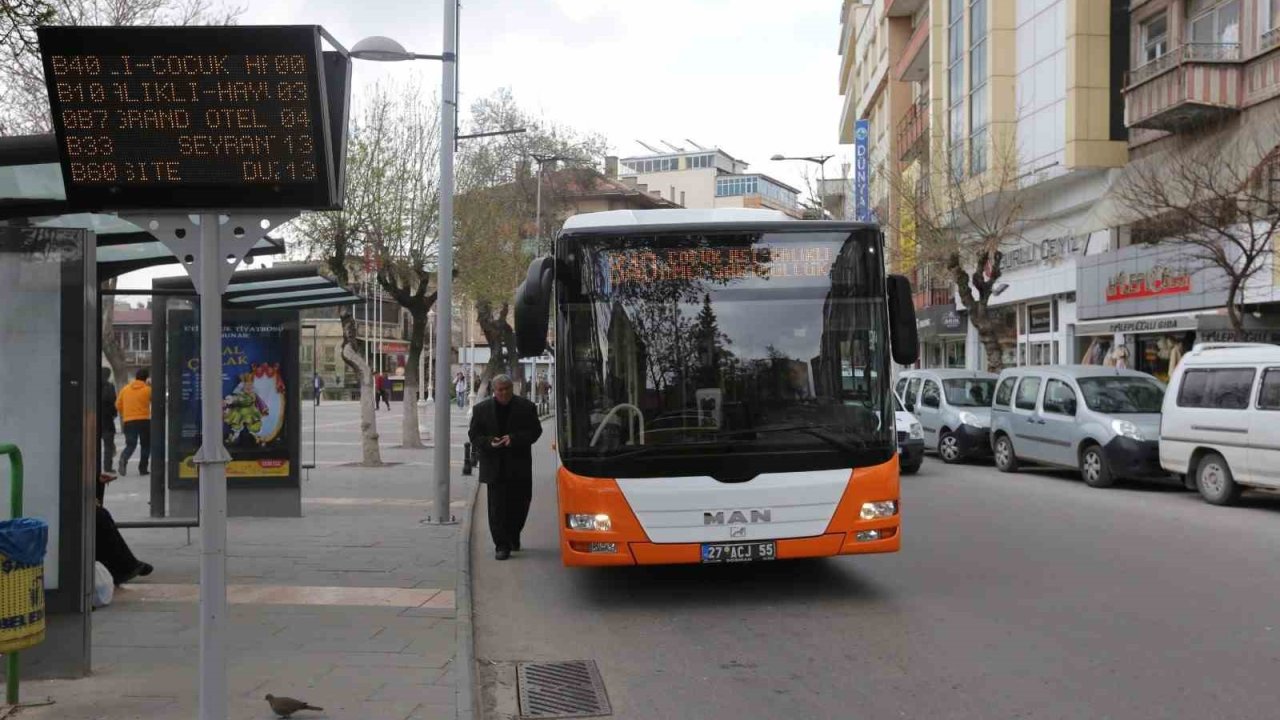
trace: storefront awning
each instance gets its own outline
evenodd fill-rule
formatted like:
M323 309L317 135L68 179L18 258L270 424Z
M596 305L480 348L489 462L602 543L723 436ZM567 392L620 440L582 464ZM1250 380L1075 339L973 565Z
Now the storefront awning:
M1199 317L1207 315L1218 315L1220 311L1215 309L1182 313L1161 314L1078 322L1075 325L1075 336L1091 336L1138 333L1181 332L1198 329Z
M224 295L224 305L229 308L260 310L312 308L356 304L364 302L364 298L342 287L331 279L322 275L320 264L294 264L285 266L243 271L234 274ZM153 279L152 288L172 294L196 293L189 277Z

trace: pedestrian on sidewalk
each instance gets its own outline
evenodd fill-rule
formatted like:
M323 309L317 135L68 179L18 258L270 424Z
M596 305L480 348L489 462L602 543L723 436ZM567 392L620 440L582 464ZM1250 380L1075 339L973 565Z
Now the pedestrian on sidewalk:
M386 403L386 408L389 412L391 408L387 379L385 373L380 372L375 375L375 409L379 409L382 403Z
M462 372L458 372L455 377L455 392L457 407L464 408L468 391L467 383Z
M118 414L116 406L117 397L115 389L111 379L111 372L109 368L103 367L100 374L100 395L98 409L98 431L101 449L99 472L110 472L114 469L116 431L115 420Z
M106 567L112 576L114 584L118 586L126 583L139 576L149 576L154 570L152 565L137 559L120 533L111 514L103 506L105 486L115 480L115 476L108 473L100 473L97 491L97 502L95 524L95 559Z
M532 494L532 446L543 433L535 405L527 399L514 396L512 379L506 375L498 375L491 383L492 395L475 406L469 429L469 439L480 455L479 481L487 486L488 517L497 560L507 560L511 552L521 550L520 536L527 518Z
M313 373L313 379L314 401L315 406L319 406L321 403L321 396L325 385L322 377L317 373Z
M120 457L119 475L126 475L127 463L140 443L141 449L139 460L139 475L147 475L150 458L150 427L152 391L149 381L149 368L140 368L135 375L135 380L121 390L116 400L116 408L122 420L126 445Z

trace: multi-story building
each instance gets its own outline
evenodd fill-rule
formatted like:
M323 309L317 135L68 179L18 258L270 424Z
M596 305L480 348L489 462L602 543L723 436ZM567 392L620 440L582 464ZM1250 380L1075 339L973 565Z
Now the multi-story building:
M799 200L800 190L764 174L749 172L749 164L737 159L720 149L704 149L686 150L677 148L671 152L621 158L618 162L618 177L642 191L686 208L714 208L737 207L774 209L798 218L803 216Z
M1084 355L1071 330L1075 322L1076 258L1112 247L1114 233L1095 208L1108 190L1112 175L1127 159L1121 68L1128 54L1127 16L1106 0L875 0L869 3L846 2L843 7L841 89L846 99L840 126L841 141L852 142L854 121L865 118L870 123L870 204L885 218L899 212L890 186L908 187L912 179L947 175L970 187L989 189L995 185L981 182L998 174L1015 179L1008 188L1020 194L1018 232L1007 243L1002 277L990 305L1001 311L1004 364L1073 362ZM913 239L907 232L890 242L899 270L912 274L918 293L925 364L981 367L986 361L975 330L963 318L949 276L915 261Z
M1128 53L1112 74L1123 72L1124 113L1131 163L1121 174L1117 187L1136 177L1139 189L1161 173L1193 189L1209 203L1241 187L1252 197L1269 196L1263 215L1275 213L1280 188L1275 155L1280 144L1280 0L1133 0L1119 5L1115 28L1127 36ZM1083 261L1078 282L1080 309L1076 335L1100 347L1125 348L1133 366L1164 378L1171 369L1171 359L1199 341L1240 338L1229 329L1224 310L1230 278L1222 267L1189 258L1204 253L1188 249L1179 233L1158 217L1138 217L1116 228L1112 251ZM1267 267L1244 282L1246 339L1280 343L1277 278L1266 257ZM1269 247L1274 238L1241 229L1244 218L1238 213L1223 213L1219 224L1237 230L1243 246L1261 242ZM1160 209L1149 205L1144 208L1118 207L1116 213L1131 216ZM1235 258L1238 250L1224 243L1224 257ZM1187 174L1187 162L1199 167Z

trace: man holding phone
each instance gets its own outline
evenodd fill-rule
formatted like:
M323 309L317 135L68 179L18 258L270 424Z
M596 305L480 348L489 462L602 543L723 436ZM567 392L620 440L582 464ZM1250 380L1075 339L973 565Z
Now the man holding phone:
M520 535L528 515L532 491L532 446L543 433L534 402L513 395L513 380L507 375L497 375L492 381L493 396L475 406L469 430L469 439L480 455L480 482L486 484L489 522L497 560L507 560L511 552L521 550Z

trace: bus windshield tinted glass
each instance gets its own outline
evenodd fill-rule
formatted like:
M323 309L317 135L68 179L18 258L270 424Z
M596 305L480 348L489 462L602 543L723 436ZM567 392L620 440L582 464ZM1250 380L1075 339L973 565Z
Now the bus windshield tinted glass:
M966 407L987 407L991 405L996 382L990 379L948 379L943 381L943 386L948 403L953 406Z
M892 443L882 260L874 243L840 232L656 234L569 239L560 243L561 339L566 407L564 456L589 457L636 455L637 448L664 453L820 448L846 450Z
M1107 377L1079 378L1078 382L1087 406L1097 412L1112 414L1133 413L1161 413L1164 392L1164 388L1155 381L1147 378L1115 376Z

